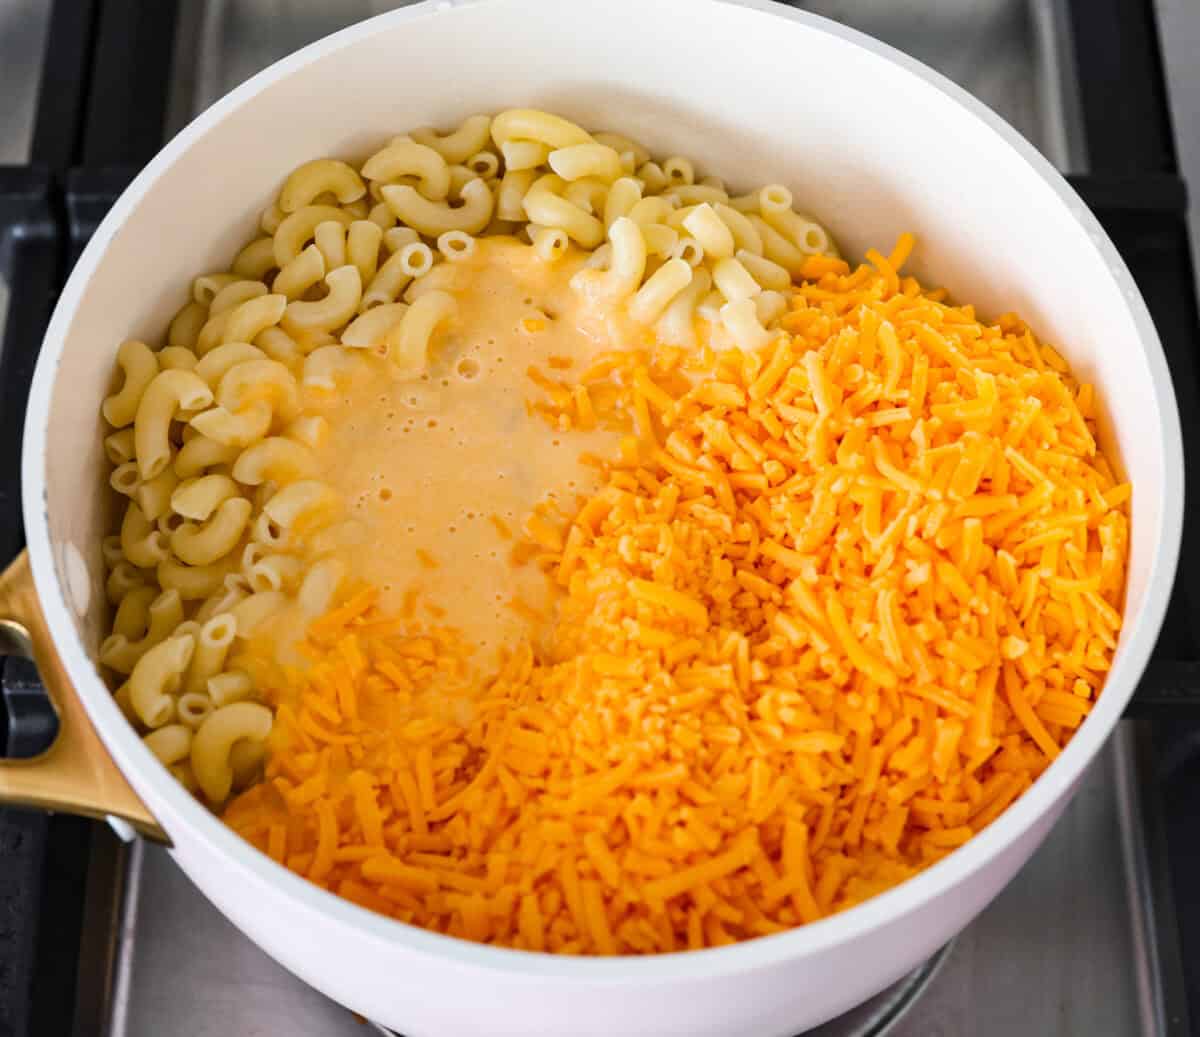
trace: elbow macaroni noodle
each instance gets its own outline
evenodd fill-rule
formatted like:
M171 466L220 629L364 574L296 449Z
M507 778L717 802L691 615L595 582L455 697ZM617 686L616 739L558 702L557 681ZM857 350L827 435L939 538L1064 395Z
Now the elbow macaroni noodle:
M190 753L191 770L209 802L219 803L224 801L232 788L234 777L231 759L234 747L241 740L263 743L270 732L273 718L269 709L261 704L250 702L235 702L216 709L201 724L191 740Z
M346 264L345 246L346 230L344 226L337 221L326 221L318 225L314 233L314 243L322 257L324 265L327 270L333 270Z
M130 339L117 349L118 385L102 404L111 484L124 505L118 533L105 539L106 593L116 611L99 659L123 681L116 697L160 761L215 806L256 775L273 719L239 660L244 645L290 603L315 618L336 602L346 569L336 557L318 552L320 530L341 519L344 501L314 474L314 454L329 434L318 408L334 404L352 366L383 357L395 379L418 379L459 309L455 295L422 282L439 263L470 263L483 233L524 233L538 262L553 263L577 248L593 253L570 285L596 304L620 311L668 345L694 347L707 324L707 341L751 349L768 343L792 279L808 255L831 250L825 230L793 210L791 192L778 184L736 197L681 155L657 160L639 143L614 133L592 133L557 115L522 109L470 117L448 135L425 127L388 141L360 165L329 157L315 158L291 171L249 242L230 259L229 269L197 276L159 344Z

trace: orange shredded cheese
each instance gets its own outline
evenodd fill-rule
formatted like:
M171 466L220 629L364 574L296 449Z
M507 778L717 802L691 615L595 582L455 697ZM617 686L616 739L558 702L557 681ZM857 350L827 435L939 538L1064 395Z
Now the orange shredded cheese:
M538 512L526 519L523 556L541 564L561 592L543 653L521 644L488 680L475 675L455 633L421 625L411 600L400 618L380 615L370 590L358 592L313 624L301 648L308 670L255 674L277 712L265 778L226 806L225 820L270 856L356 903L433 930L478 941L559 953L634 954L718 945L814 921L888 889L961 845L1008 807L1050 763L1090 711L1103 685L1121 624L1130 492L1097 449L1094 389L1074 383L1060 357L1011 314L989 325L899 272L913 245L910 237L855 270L828 256L808 259L777 338L760 353L637 349L604 357L570 386L529 371L549 400L534 412L624 432L618 459L600 463L606 480L563 529Z

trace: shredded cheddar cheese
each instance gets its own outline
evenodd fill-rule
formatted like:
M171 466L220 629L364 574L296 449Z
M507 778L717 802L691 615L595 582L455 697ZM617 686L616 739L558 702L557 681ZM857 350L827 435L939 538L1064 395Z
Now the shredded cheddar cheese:
M990 325L898 272L913 243L906 235L892 254L855 269L827 256L809 259L776 338L762 353L633 349L606 357L570 384L529 372L549 400L536 405L555 428L607 424L625 431L619 460L602 463L606 483L570 517L531 514L516 548L562 589L544 653L522 644L493 678L479 681L454 633L380 614L365 589L313 624L302 647L310 668L258 674L277 712L266 779L227 806L225 820L278 861L354 902L419 926L477 941L558 953L633 954L716 946L810 922L885 890L957 848L992 821L1035 780L1086 717L1102 687L1120 631L1130 492L1096 446L1094 390L1075 384L1061 358L1011 314Z

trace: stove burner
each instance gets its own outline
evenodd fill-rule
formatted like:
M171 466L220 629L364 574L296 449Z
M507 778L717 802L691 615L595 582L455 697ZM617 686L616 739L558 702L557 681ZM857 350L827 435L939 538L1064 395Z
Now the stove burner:
M843 1014L796 1037L884 1037L920 997L941 968L953 946L953 940L918 967L878 994ZM397 1032L372 1022L372 1027L384 1037L404 1037Z

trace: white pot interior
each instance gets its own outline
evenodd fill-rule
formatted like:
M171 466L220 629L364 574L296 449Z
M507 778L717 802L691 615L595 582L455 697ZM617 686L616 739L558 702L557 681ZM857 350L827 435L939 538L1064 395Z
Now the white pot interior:
M77 545L99 584L99 540L108 527L98 404L110 387L115 347L127 336L158 344L196 273L224 269L289 169L314 155L362 156L389 136L421 124L454 125L466 114L520 105L546 107L591 126L628 133L663 155L684 154L736 187L776 181L791 187L798 204L829 227L845 254L858 258L871 245L886 251L901 231L912 230L919 241L913 272L993 316L1013 308L1066 356L1080 377L1096 380L1124 469L1137 474L1128 612L1135 615L1146 590L1165 477L1161 441L1150 425L1161 405L1129 305L1091 237L1021 157L950 98L848 41L733 4L708 3L703 19L686 2L605 5L606 17L588 18L579 5L541 5L522 0L494 0L440 13L419 8L376 35L329 47L204 129L130 208L89 278L68 327L55 391L45 468L52 539ZM89 649L99 642L99 612L92 611L83 629Z

